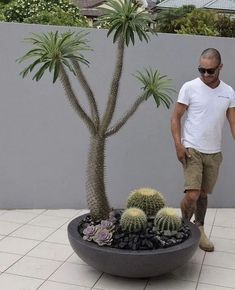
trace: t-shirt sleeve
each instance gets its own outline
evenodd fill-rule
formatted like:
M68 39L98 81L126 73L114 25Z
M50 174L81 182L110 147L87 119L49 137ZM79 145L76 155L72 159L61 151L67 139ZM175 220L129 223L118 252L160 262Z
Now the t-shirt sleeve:
M189 105L190 101L190 97L188 85L186 84L184 84L181 88L179 92L179 93L178 97L177 102L180 103L187 105Z
M230 104L229 108L235 107L235 92L232 88L232 95Z

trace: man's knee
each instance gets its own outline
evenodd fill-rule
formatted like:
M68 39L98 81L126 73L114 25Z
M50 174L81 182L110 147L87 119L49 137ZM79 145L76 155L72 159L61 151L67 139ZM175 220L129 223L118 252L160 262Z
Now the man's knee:
M197 192L193 191L186 191L185 194L184 198L182 200L180 205L181 207L182 217L187 220L190 220L194 213L196 209L197 200L199 195L200 191Z
M204 190L202 189L200 193L200 198L207 198L208 193Z
M201 194L201 191L199 190L186 190L185 194L185 198L189 201L191 201L193 203L197 201Z

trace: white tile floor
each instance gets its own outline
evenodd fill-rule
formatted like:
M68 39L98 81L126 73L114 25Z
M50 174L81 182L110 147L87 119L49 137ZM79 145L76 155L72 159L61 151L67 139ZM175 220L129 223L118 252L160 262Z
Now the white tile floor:
M185 265L171 273L163 276L149 279L128 279L111 276L100 272L90 267L74 254L67 239L67 225L71 219L83 213L83 210L60 209L62 210L0 210L0 290L86 290L90 289L99 290L218 290L235 289L235 209L209 209L206 218L206 229L215 245L215 253L206 253L198 249L193 258Z

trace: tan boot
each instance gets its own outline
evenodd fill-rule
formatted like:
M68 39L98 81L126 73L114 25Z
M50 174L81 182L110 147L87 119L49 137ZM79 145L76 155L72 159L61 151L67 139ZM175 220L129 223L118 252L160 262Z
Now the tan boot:
M198 227L201 233L201 237L199 242L199 246L200 248L201 249L208 252L212 252L214 251L214 247L213 243L209 240L204 231L204 227L202 226L200 226Z

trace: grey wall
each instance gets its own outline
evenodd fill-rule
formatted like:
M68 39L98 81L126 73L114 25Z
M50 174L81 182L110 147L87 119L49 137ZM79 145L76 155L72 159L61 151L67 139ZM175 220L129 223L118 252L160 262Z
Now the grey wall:
M29 46L21 41L32 32L67 29L46 26L0 23L0 82L1 86L0 103L0 208L86 208L85 189L85 176L86 158L89 142L89 135L87 130L70 106L59 83L52 86L51 76L47 75L39 83L32 81L30 77L23 79L18 75L23 66L14 61L22 55ZM115 136L110 138L107 145L106 174L107 190L112 206L122 208L129 192L136 188L146 186L155 188L164 193L169 206L179 206L183 188L183 177L181 167L176 158L170 131L170 120L171 110L161 108L157 109L153 100L148 100L138 111L124 128ZM174 82L177 91L185 81L197 77L198 57L202 50L208 47L216 47L222 52L224 67L221 78L225 81L235 87L234 71L235 59L235 39L163 34L158 34L149 44L139 43L134 47L130 46L126 52L124 70L117 110L115 117L116 120L134 100L139 92L139 86L132 74L144 67L158 68L162 74L167 74ZM84 69L95 92L101 112L103 110L114 65L115 51L111 41L106 38L106 32L101 30L91 30L89 35L90 43L94 49L86 54L91 63L89 69ZM211 207L233 207L235 203L235 144L226 125L223 144L224 158L218 182L209 202ZM73 83L83 104L87 105L83 94L76 82Z

